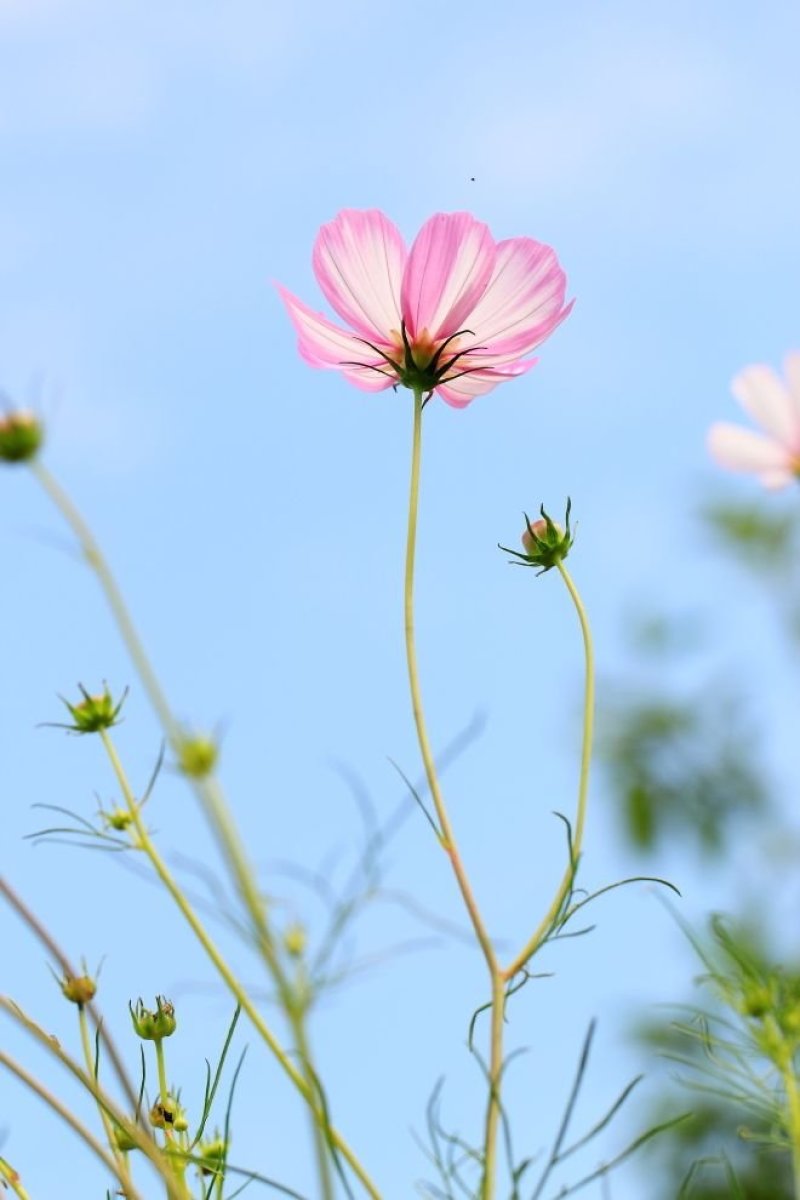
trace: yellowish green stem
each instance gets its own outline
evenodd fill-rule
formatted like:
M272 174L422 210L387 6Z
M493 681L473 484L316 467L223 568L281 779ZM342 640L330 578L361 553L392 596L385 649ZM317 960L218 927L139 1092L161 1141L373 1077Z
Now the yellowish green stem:
M121 590L99 545L87 523L67 493L39 460L32 460L31 470L76 536L86 561L96 575L108 602L121 636L158 717L168 741L179 759L185 735L170 706L132 619ZM221 786L212 772L206 775L190 777L190 781L215 834L238 891L252 922L258 949L274 981L280 1002L288 1016L291 1003L290 989L275 948L266 917L264 903L238 831L231 817ZM352 1152L345 1156L357 1176L368 1190L373 1186ZM320 1180L323 1200L329 1200L324 1177L321 1173ZM315 1142L319 1134L313 1107L311 1117ZM313 1074L313 1064L309 1058L306 1069Z
M18 1200L30 1200L29 1194L22 1184L18 1174L4 1158L0 1157L0 1182L4 1183L18 1198Z
M793 1062L790 1058L783 1072L783 1078L788 1111L787 1125L791 1143L795 1200L800 1200L800 1094L797 1077L795 1073Z
M332 1174L329 1142L330 1132L322 1105L322 1122L314 1115L312 1122L312 1134L318 1178L321 1190L321 1200L334 1200L334 1187ZM290 1009L289 1017L297 1054L304 1077L311 1092L319 1098L319 1084L312 1065L305 1010L299 1003Z
M439 783L432 751L427 732L422 702L416 651L414 617L414 585L420 478L423 393L417 389L414 393L414 413L404 586L404 618L407 665L413 715L427 782L438 820L440 843L448 856L478 941L491 973L497 966L495 951L481 915L461 858Z
M79 1025L81 1041L87 1073L97 1080L96 1059L92 1043L89 1025L84 1004L78 1004ZM98 1110L109 1148L118 1166L120 1174L129 1180L129 1168L127 1159L118 1148L114 1136L112 1124L102 1104L97 1103Z
M123 1174L114 1158L107 1153L101 1144L94 1136L73 1114L69 1108L60 1101L18 1063L0 1049L0 1064L12 1073L33 1092L39 1096L54 1112L64 1120L105 1166L110 1173L118 1179L127 1200L143 1200L142 1196L132 1183L129 1174ZM21 1200L27 1200L27 1194L21 1186L14 1190ZM182 1200L179 1196L171 1200ZM1 1171L0 1178L4 1178Z
M481 1200L493 1200L495 1192L497 1134L500 1117L503 1047L504 980L491 939L482 916L458 848L454 832L441 790L426 726L422 702L416 651L414 616L414 586L421 464L423 393L417 389L414 393L414 412L404 586L404 616L407 665L412 708L420 751L430 793L437 817L440 843L448 857L489 973L492 991L490 1056L482 1180L480 1194Z
M138 845L146 855L163 885L171 896L217 971L259 1034L312 1111L317 1123L325 1123L325 1116L321 1109L315 1092L309 1085L301 1072L295 1066L268 1026L210 936L161 857L142 820L140 810L115 747L107 731L102 729L100 735L130 814ZM330 1140L348 1164L373 1200L380 1200L380 1193L343 1137L334 1128L329 1127Z
M537 928L514 959L501 973L506 982L523 969L539 948L557 919L572 888L582 849L587 808L589 776L592 751L595 699L595 674L593 644L587 615L579 593L562 561L557 566L575 606L582 634L585 659L585 676L582 745L576 819L572 831L572 854L552 902Z

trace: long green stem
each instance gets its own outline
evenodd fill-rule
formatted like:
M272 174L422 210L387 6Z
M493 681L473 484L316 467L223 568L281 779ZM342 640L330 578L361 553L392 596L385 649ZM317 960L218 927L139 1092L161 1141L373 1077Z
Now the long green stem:
M139 1128L127 1121L125 1117L100 1091L92 1078L84 1073L53 1041L6 998L0 998L0 1006L35 1036L41 1045L55 1055L105 1108L108 1113L122 1125L163 1177L165 1170L160 1154L151 1140L146 1137ZM129 1175L123 1175L118 1165L89 1130L73 1115L70 1109L61 1102L19 1064L0 1049L0 1065L6 1068L37 1095L70 1126L119 1181L128 1200L142 1200L142 1196L132 1183ZM169 1191L170 1200L184 1200L183 1194Z
M486 962L492 988L490 1053L482 1180L480 1194L481 1200L493 1200L495 1192L497 1133L501 1108L500 1090L502 1081L504 982L494 947L480 911L461 857L439 783L424 716L416 652L414 617L414 583L420 483L423 392L415 390L404 587L404 617L407 664L412 707L420 751L431 796L438 820L439 841L448 856L477 940Z
M136 628L120 588L102 551L90 528L69 496L51 474L37 459L30 464L34 475L76 536L86 561L96 575L105 595L123 641L158 717L168 741L179 758L185 735L170 706ZM231 816L217 777L210 773L202 776L190 776L196 795L214 832L241 899L251 919L259 952L271 975L282 1006L288 1017L292 1001L290 988L276 951L266 917L263 900L241 838ZM368 1177L350 1150L352 1169L368 1189ZM311 1109L312 1135L316 1143L319 1129ZM323 1200L327 1200L325 1174L319 1174ZM307 1059L308 1072L315 1076L313 1061Z
M514 959L502 972L503 978L509 980L520 971L537 951L558 917L574 883L575 875L582 850L588 798L589 773L592 751L595 699L595 674L593 645L587 614L579 594L562 561L557 566L575 606L580 625L583 640L585 660L585 675L582 746L576 820L572 831L571 856L552 902L537 928Z
M421 696L416 652L414 618L414 584L420 477L423 392L414 390L414 413L404 586L404 618L407 665L412 706L418 741L427 781L438 819L441 844L448 856L478 941L491 973L496 970L497 962L495 951L481 915L462 861L438 780L434 759L427 732Z
M312 1131L317 1173L321 1190L321 1200L334 1200L334 1190L329 1147L330 1132L323 1105L323 1122L314 1117L312 1121ZM318 1095L319 1085L312 1063L306 1020L306 1012L301 1008L290 1011L290 1019L297 1055L306 1081L313 1094Z
M96 1058L92 1045L88 1021L84 1004L78 1004L78 1011L80 1036L87 1072L97 1081L97 1069ZM126 1158L118 1148L115 1140L111 1121L102 1105L98 1102L97 1106L109 1148L118 1166L118 1174L129 1181L129 1168Z
M137 802L113 743L106 730L101 730L100 735L129 811L137 838L137 845L143 850L161 881L173 899L222 979L257 1031L312 1111L317 1122L325 1123L325 1115L321 1110L315 1090L310 1087L303 1075L295 1066L266 1023L205 928L161 857L142 820ZM329 1137L373 1200L380 1200L380 1194L342 1135L329 1126Z

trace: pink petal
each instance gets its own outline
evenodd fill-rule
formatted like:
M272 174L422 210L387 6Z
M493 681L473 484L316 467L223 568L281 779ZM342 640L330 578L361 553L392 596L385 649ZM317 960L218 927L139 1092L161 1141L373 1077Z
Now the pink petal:
M486 394L499 384L526 373L536 364L536 358L525 361L518 361L511 365L501 369L475 370L439 385L436 389L437 394L451 406L462 408L467 406L476 396Z
M445 338L458 331L483 294L491 277L495 259L495 246L487 226L477 221L468 213L440 214L433 216L425 223L416 238L407 261L402 281L401 304L409 336L412 340L425 330L433 341Z
M795 479L795 459L781 443L767 436L727 423L716 423L711 427L708 437L708 447L711 454L719 464L729 469L756 472L768 487L781 487Z
M392 385L395 381L394 376L381 374L383 370L388 369L385 362L365 345L357 336L334 325L323 316L314 312L286 289L279 286L279 291L298 335L298 349L305 361L315 367L342 370L349 380L365 390L381 390Z
M731 385L733 394L743 407L760 425L789 451L793 453L800 452L800 405L774 371L767 366L755 365L746 368L734 378Z
M498 244L494 272L485 292L469 316L469 326L474 332L477 344L485 348L495 362L509 361L534 349L564 320L573 306L564 306L566 278L554 251L550 247L529 238L513 238Z
M332 221L321 228L313 250L312 264L322 291L338 315L369 341L388 342L392 331L401 331L400 292L404 266L407 255L402 237L392 222L378 210L344 210Z

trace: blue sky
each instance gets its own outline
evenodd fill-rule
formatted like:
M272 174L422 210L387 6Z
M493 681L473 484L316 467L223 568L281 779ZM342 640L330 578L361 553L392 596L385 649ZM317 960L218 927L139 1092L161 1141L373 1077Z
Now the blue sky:
M419 648L432 739L443 746L481 710L487 729L445 777L450 806L492 928L513 941L537 920L563 864L560 832L549 811L573 805L580 642L556 577L508 570L495 545L518 537L521 510L573 501L580 528L572 565L594 619L601 668L613 669L623 615L636 598L657 598L680 609L720 586L690 526L692 503L718 480L703 447L709 422L736 416L727 383L740 366L797 349L800 177L796 148L800 11L787 3L417 3L135 3L82 0L0 0L0 381L13 399L40 406L49 421L48 461L87 513L111 556L178 713L200 726L225 723L223 778L271 892L283 886L268 866L281 858L319 864L330 851L351 852L360 825L336 761L358 772L382 813L403 795L386 756L414 775L418 762L404 679L400 593L411 413L407 395L364 395L300 362L272 280L322 307L309 262L316 229L343 207L383 207L409 237L431 211L469 208L500 237L527 234L556 246L578 303L530 375L457 412L437 403L427 410L418 584ZM119 742L136 780L147 777L159 737L93 582L73 561L55 515L20 471L0 478L0 544L5 565L0 741L4 771L2 867L77 957L105 958L102 1001L124 1034L128 997L165 992L177 999L184 1036L174 1047L174 1074L195 1096L228 1014L203 962L150 887L111 860L20 842L41 820L29 805L46 800L90 812L114 791L96 745L40 728L78 681L133 685ZM483 1095L464 1043L466 1020L485 995L479 958L459 944L443 943L385 964L323 1003L315 1033L338 1121L393 1197L407 1196L426 1168L410 1134L439 1075L455 1124L476 1129ZM644 893L609 899L593 940L557 950L558 976L521 996L509 1036L532 1050L516 1069L519 1136L531 1151L548 1140L588 1018L600 1017L596 1074L586 1099L588 1119L645 1063L624 1048L624 1019L634 1004L681 998L694 967L664 912ZM302 1113L253 1043L242 1089L235 1156L313 1194ZM21 1170L32 1197L82 1198L101 1178L32 1099L0 1080L1 1151ZM454 887L422 821L409 820L393 848L388 883L451 920L461 920ZM70 1027L37 949L2 912L3 985L67 1043ZM178 780L166 776L152 807L164 846L214 861L200 818ZM636 868L615 839L613 818L597 788L587 837L586 882L601 883ZM679 856L663 866L686 892L686 912L697 916L726 898ZM408 919L377 912L362 935L365 948L415 935ZM744 617L725 610L719 621L740 656ZM642 1196L633 1168L613 1183L614 1200ZM625 1136L622 1126L587 1161L612 1153ZM29 1055L6 1025L2 1042Z

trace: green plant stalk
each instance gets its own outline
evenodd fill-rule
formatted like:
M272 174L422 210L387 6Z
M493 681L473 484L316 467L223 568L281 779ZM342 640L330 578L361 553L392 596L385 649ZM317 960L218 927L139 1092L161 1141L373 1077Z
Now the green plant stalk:
M60 965L65 978L75 978L78 973L54 938L4 878L0 876L0 893L36 937ZM105 1046L107 1054L132 1110L137 1108L137 1095L128 1075L119 1052L96 1005L91 1001L87 1007L101 1040Z
M8 1187L18 1198L18 1200L30 1200L29 1193L22 1185L17 1174L11 1167L6 1160L0 1157L0 1181Z
M312 1131L317 1173L321 1190L321 1200L334 1200L334 1188L331 1167L329 1143L330 1131L323 1105L322 1120L312 1119ZM305 1080L313 1095L318 1095L319 1085L311 1062L309 1041L306 1025L306 1011L301 1004L295 1003L288 1013L296 1051Z
M325 1123L325 1117L312 1090L303 1075L295 1066L268 1026L203 925L164 862L148 833L126 774L107 730L101 730L100 735L130 814L137 839L136 845L143 850L160 880L173 899L217 971L259 1034L310 1108L317 1123ZM330 1139L373 1200L380 1200L380 1193L343 1137L331 1126L328 1131Z
M576 587L563 563L558 561L557 566L576 609L583 639L585 662L585 676L582 745L576 819L572 839L572 855L552 902L537 928L516 957L502 972L503 980L508 981L524 967L537 951L560 913L572 887L582 850L588 799L589 776L592 751L595 702L595 672L593 643L587 614Z
M81 1041L87 1073L97 1081L96 1067L90 1032L84 1004L78 1004L79 1025ZM109 1148L118 1166L118 1175L123 1176L130 1182L128 1161L117 1147L109 1117L102 1105L98 1101L97 1106Z
M67 493L38 459L30 463L34 475L77 538L85 559L98 578L121 636L172 749L178 754L185 734L174 715L131 616L121 590L100 547L89 526ZM291 992L273 943L260 894L240 836L231 816L220 783L213 774L190 779L198 799L211 825L242 900L253 924L259 952L271 975L284 1011L289 1016ZM319 1131L312 1111L312 1136L316 1144ZM322 1174L320 1180L323 1200L329 1200ZM307 1064L310 1072L316 1076L310 1058Z
M414 583L419 500L423 391L414 388L414 414L404 582L404 620L407 666L412 707L418 742L428 785L438 819L440 844L449 858L477 939L491 973L497 969L496 954L481 915L462 861L438 780L434 759L427 732L422 702L416 651L414 619Z
M112 1175L116 1177L124 1191L127 1200L143 1200L141 1194L132 1183L129 1176L121 1174L118 1165L112 1156L107 1153L101 1144L94 1136L72 1113L68 1107L63 1104L34 1077L29 1074L24 1068L0 1049L0 1064L12 1073L33 1092L39 1096L53 1111L63 1119L100 1160ZM171 1200L182 1200L182 1197L173 1195ZM9 1011L8 1001L2 1005ZM77 1071L78 1078L83 1079L82 1073ZM29 1029L31 1023L23 1021ZM136 1126L130 1126L131 1130L135 1130ZM17 1192L23 1197L25 1192ZM58 1055L64 1062L64 1056Z
M796 1200L800 1200L800 1093L792 1059L791 1057L782 1071L788 1111L788 1119L787 1124L791 1142L794 1186Z
M404 626L408 676L414 722L428 786L437 816L439 841L448 857L489 973L492 991L490 1064L481 1192L481 1200L493 1200L495 1189L497 1132L501 1107L503 1009L504 1005L504 981L493 945L482 916L458 848L454 832L440 787L426 725L420 687L416 650L414 616L414 583L420 483L423 392L414 388L414 410L404 584Z

